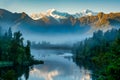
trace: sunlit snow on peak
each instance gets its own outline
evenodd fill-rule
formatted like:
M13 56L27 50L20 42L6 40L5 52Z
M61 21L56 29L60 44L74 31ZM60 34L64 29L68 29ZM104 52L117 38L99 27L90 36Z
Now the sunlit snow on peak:
M73 16L75 18L79 18L84 16L88 16L97 15L97 12L93 12L92 10L87 9L74 14L70 14L66 12L62 12L58 11L57 10L53 8L54 9L50 9L44 12L38 13L39 14L34 13L31 15L30 15L32 19L37 20L45 16L48 17L52 17L56 19L56 20L68 18L69 16Z

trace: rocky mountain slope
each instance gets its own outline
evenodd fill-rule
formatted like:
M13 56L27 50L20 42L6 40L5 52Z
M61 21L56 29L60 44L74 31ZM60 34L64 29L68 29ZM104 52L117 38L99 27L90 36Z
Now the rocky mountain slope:
M63 12L56 11L55 9L49 10L46 12L48 13L40 14L40 16L33 16L32 14L32 18L25 13L13 13L9 11L2 9L0 9L0 25L3 29L7 29L7 28L11 27L15 30L20 30L25 33L26 32L32 33L30 32L39 33L57 33L84 33L90 30L91 29L103 29L114 28L118 28L120 24L120 13L112 13L106 14L102 12L98 13L98 14L89 10L85 10L85 11L79 13L79 16L77 16L78 14L71 15L71 14Z

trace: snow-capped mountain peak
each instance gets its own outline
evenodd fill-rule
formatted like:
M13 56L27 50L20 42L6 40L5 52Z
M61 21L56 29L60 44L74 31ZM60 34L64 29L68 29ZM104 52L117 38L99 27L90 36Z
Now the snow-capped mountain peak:
M50 13L52 13L57 10L53 8L54 9L50 9L45 12L52 14Z
M47 9L46 15L49 17L50 16L56 19L62 19L68 17L66 16L70 14L67 13L58 11L54 9L49 9L48 11Z
M87 15L89 16L96 15L97 15L97 12L93 12L92 10L87 9L80 12Z
M73 15L75 18L79 18L85 16L91 16L94 15L92 16L97 15L97 12L93 12L92 10L87 9L80 11L80 12Z
M82 10L81 13L87 13L92 12L92 10L86 9L84 10Z
M69 14L64 12L57 11L56 9L50 9L45 12L40 13L38 14L34 14L30 15L31 18L35 20L39 19L45 16L48 17L52 17L56 19L60 19L67 18Z
M66 12L62 12L58 11L55 9L51 9L47 10L46 12L44 12L37 14L32 14L31 17L32 18L36 20L41 18L45 16L48 17L52 17L56 19L56 20L63 19L68 18L66 17L73 16L75 18L79 18L84 16L88 16L97 15L97 13L92 11L88 9L82 11L74 14L70 14Z

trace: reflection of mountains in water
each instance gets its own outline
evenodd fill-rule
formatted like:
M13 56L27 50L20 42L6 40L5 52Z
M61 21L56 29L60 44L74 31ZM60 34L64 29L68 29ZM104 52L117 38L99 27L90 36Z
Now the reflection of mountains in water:
M69 60L61 58L62 59L64 60L60 60L60 58L56 59L58 60L53 60L49 61L51 60L48 61L46 60L44 65L38 65L34 66L34 69L30 72L31 74L29 75L36 75L36 77L40 78L44 78L46 80L61 80L59 79L65 80L69 80L67 79L72 80L80 80L85 79L90 80L90 74L88 73L91 73L87 70L86 70L83 68L79 69L81 68L77 67L75 63L69 61Z
M61 80L59 79L66 80L80 80L85 79L89 74L89 79L87 78L89 80L90 80L90 77L89 70L87 70L83 68L80 69L72 60L72 55L71 51L67 50L45 50L47 49L43 50L34 50L34 49L32 50L35 56L36 57L40 56L42 57L40 58L41 60L43 56L44 64L45 65L35 65L33 70L30 71L30 76L33 76L38 78L34 78L37 80L43 79L48 80ZM34 77L30 77L31 78L30 80L34 79L33 78Z

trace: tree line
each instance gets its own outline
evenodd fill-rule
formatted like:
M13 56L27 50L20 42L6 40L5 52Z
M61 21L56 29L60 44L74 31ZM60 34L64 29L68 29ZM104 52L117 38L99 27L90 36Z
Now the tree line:
M73 51L75 54L74 53L75 61L77 62L81 61L85 62L89 62L89 61L95 65L97 69L95 72L95 74L98 74L97 80L119 80L120 78L119 74L120 70L120 28L119 30L113 29L111 30L107 30L109 31L104 32L100 30L96 32L93 33L93 37L83 40L85 41L78 42L76 45L75 43Z
M26 61L26 63L32 60L33 58L33 56L31 56L30 49L30 41L27 41L26 45L23 44L24 37L23 39L22 35L20 31L12 33L12 31L10 27L9 30L4 33L3 34L1 28L0 31L0 59L1 63L3 61L10 61L14 63L14 64L18 64L21 65L25 63Z

